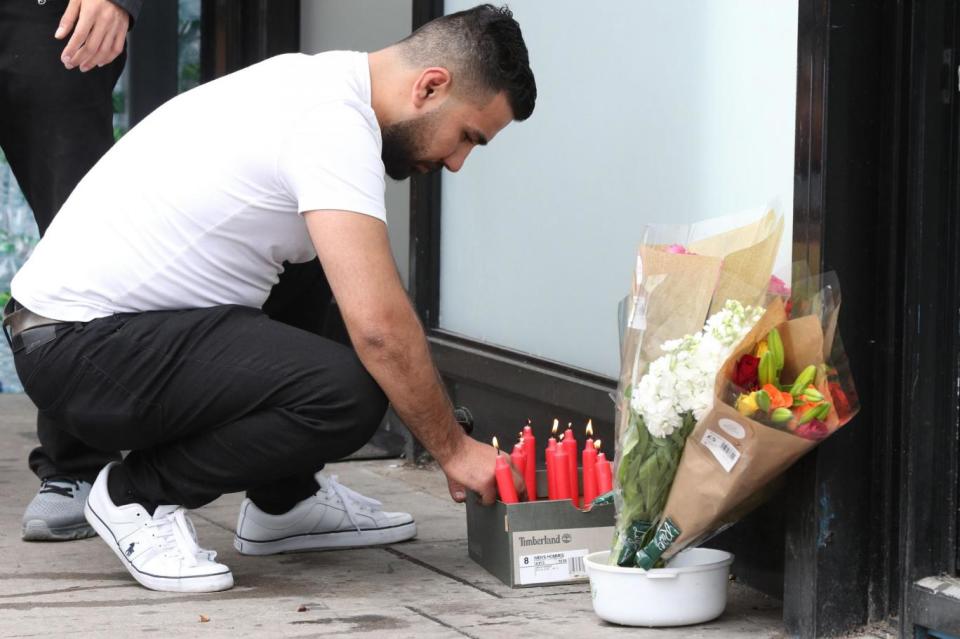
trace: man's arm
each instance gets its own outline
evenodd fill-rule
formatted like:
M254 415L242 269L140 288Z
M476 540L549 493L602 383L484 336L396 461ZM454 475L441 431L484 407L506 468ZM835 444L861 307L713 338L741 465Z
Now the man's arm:
M362 363L384 391L398 415L439 463L447 476L451 494L456 501L464 501L466 487L480 494L485 505L495 500L495 449L465 435L454 418L451 406L432 361L424 332L401 283L393 260L385 225L376 218L351 212L327 210L304 213L308 228L353 344ZM515 472L515 482L522 486L522 478Z
M61 19L54 38L62 40L72 33L61 55L61 60L68 70L79 67L82 72L111 63L123 50L126 36L131 20L135 19L140 7L140 0L71 0Z

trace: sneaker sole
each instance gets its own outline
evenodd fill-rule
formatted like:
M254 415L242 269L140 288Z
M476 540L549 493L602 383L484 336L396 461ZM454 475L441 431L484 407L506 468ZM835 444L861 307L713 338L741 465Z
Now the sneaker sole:
M358 531L344 531L298 535L270 541L253 541L235 536L234 547L240 554L257 556L287 553L317 551L365 547L397 543L411 539L417 534L415 521L393 527Z
M22 524L22 540L27 541L68 541L88 538L96 536L96 531L85 521L73 525L50 528L44 520L30 520Z
M232 588L234 583L231 571L211 575L184 577L164 577L141 572L134 566L129 561L117 544L113 533L91 507L88 499L84 509L85 516L90 525L120 560L123 565L137 582L146 588L157 591L189 593L217 592Z

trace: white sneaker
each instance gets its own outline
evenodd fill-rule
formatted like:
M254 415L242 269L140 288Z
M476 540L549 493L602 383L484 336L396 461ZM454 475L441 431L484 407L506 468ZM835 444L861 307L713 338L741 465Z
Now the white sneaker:
M107 487L107 478L114 461L101 470L91 490L85 506L84 514L88 522L119 558L128 571L141 585L152 590L176 592L212 592L225 590L234 586L233 577L229 568L215 561L216 552L198 547L195 530L183 507L168 505L158 506L152 518L140 504L116 506L110 498Z
M340 484L335 476L330 479L319 473L315 476L320 488L315 494L300 502L285 514L271 515L263 512L249 499L245 499L241 505L234 546L243 555L266 555L280 553L366 546L395 543L413 538L416 534L416 524L409 513L384 512L379 501L366 497Z

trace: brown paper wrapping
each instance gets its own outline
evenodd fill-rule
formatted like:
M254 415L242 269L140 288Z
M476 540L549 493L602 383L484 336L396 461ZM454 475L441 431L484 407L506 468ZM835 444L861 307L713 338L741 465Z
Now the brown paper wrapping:
M785 356L782 380L794 379L808 364L824 363L824 328L832 334L835 329L835 315L823 326L817 316L807 316L786 322L782 303L777 299L723 366L717 380L714 408L699 421L686 443L662 518L669 517L682 532L663 557L667 559L704 536L720 528L740 505L783 472L798 459L818 443L760 423L744 416L725 402L722 396L738 359L753 348L773 327L777 327L782 337ZM734 448L739 456L728 471L703 441L708 430L723 439L724 445ZM824 420L831 433L839 426L835 410ZM815 385L829 399L826 380L820 376Z
M667 252L664 246L642 244L638 249L638 265L633 280L631 306L627 314L628 318L642 317L642 321L629 321L625 328L617 416L617 441L630 421L623 390L635 384L646 373L646 365L662 355L661 345L666 341L693 334L702 329L706 319L721 309L728 300L737 300L746 305L761 305L768 289L771 274L784 227L783 218L771 210L755 222L716 235L691 242L686 248L693 254L675 254Z

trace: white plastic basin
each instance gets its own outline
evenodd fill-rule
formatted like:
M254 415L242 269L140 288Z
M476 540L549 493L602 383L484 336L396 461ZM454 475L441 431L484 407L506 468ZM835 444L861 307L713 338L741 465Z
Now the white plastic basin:
M589 577L594 610L601 619L612 623L631 626L679 626L706 622L719 616L725 610L730 566L733 560L732 553L708 548L691 548L683 551L669 561L666 568L648 570L607 565L609 551L596 552L585 556L586 571Z

